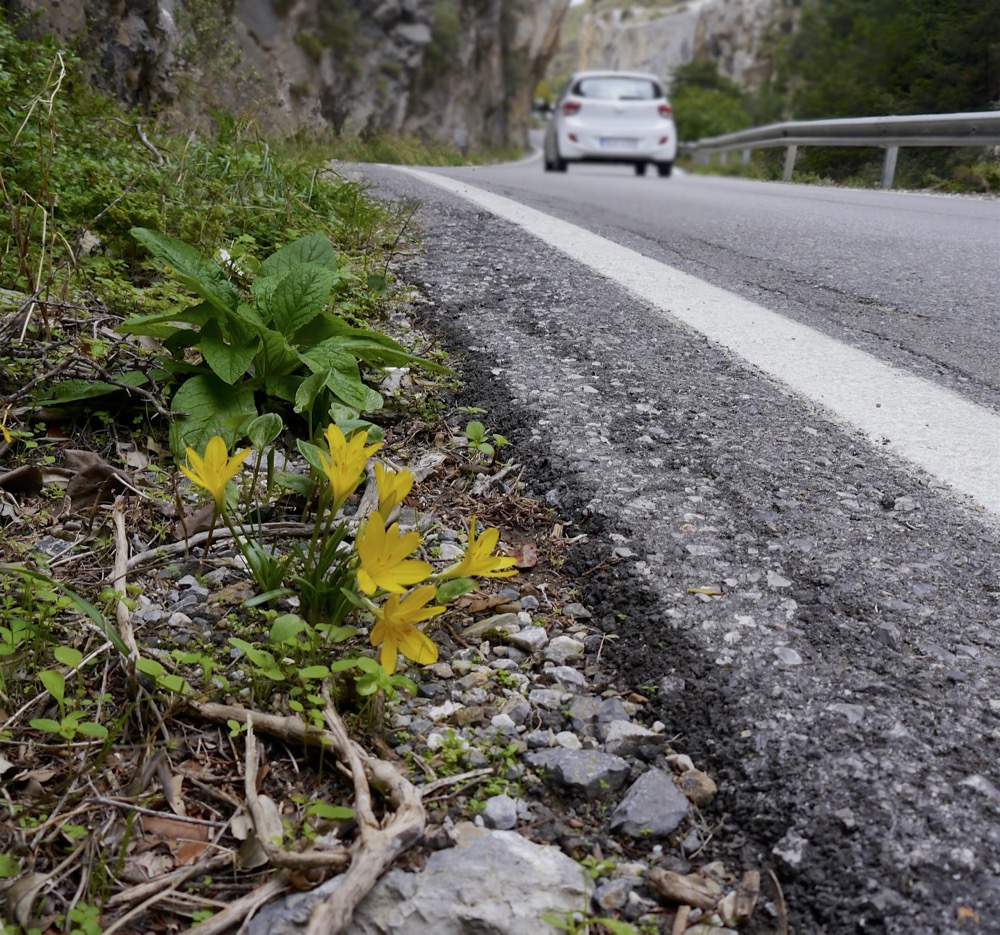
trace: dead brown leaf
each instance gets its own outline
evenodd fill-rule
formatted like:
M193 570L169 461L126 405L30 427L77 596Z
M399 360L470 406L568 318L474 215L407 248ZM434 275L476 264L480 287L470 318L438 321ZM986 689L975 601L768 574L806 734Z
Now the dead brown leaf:
M512 555L515 559L515 567L522 570L533 568L538 564L537 544L533 541L523 544L513 551Z

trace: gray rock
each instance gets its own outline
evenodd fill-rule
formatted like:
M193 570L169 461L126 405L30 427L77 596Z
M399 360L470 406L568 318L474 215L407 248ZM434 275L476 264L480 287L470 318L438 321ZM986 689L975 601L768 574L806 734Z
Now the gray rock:
M543 672L544 676L553 682L571 690L579 690L586 687L586 679L582 673L577 669L569 666L556 666Z
M568 636L558 636L550 641L544 650L544 659L555 662L558 666L582 658L584 650L584 644L580 641Z
M663 734L659 734L628 721L620 720L614 720L607 727L604 739L604 748L606 752L622 757L637 756L640 750L651 745L662 745L667 740Z
M505 613L491 616L476 622L462 630L462 639L472 642L480 640L488 633L496 631L508 637L519 632L521 627L516 613Z
M613 831L625 833L633 837L665 838L675 831L687 816L690 806L687 799L676 787L670 775L660 769L651 769L641 775L629 789L612 815L611 826Z
M591 799L616 791L626 782L631 768L626 760L602 751L588 750L552 749L526 753L524 760L529 766L543 773L546 780L563 786L575 793Z
M528 698L531 704L547 710L556 711L563 705L566 694L568 694L561 689L534 689L529 691Z
M487 827L502 830L509 830L515 828L517 821L517 801L505 794L501 794L492 797L487 800L482 813L483 819Z
M530 626L522 629L518 632L510 634L508 638L510 645L529 654L542 651L549 644L549 636L543 627Z
M531 705L525 697L519 694L512 694L503 703L500 713L508 715L516 726L525 724L532 711Z
M626 879L619 878L600 884L593 894L593 902L600 910L609 911L621 909L627 903L629 895L634 887L632 882Z
M395 869L384 875L361 903L346 931L347 935L384 935L404 932L408 935L518 935L539 931L539 918L544 912L565 913L587 905L593 886L578 864L555 847L534 844L515 832L488 830L463 821L455 828L456 846L431 853L422 871L416 873ZM342 878L337 876L311 892L296 893L264 907L247 926L248 935L302 935L306 930L309 908L314 900L334 894Z

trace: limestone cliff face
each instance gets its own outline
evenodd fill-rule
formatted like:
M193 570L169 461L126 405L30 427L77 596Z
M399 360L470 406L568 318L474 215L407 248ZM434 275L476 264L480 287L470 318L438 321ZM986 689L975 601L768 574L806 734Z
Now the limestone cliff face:
M801 0L688 0L674 5L644 6L640 4L595 5L585 16L580 36L576 62L579 68L614 68L647 71L668 77L677 66L703 57L718 62L720 72L747 88L759 88L768 78L768 43L776 33L790 28Z
M80 41L96 83L127 101L149 109L196 113L213 104L252 116L268 131L331 130L348 135L389 132L473 146L519 143L526 137L532 92L557 46L559 27L570 0L7 0L6 7L38 12L38 29Z

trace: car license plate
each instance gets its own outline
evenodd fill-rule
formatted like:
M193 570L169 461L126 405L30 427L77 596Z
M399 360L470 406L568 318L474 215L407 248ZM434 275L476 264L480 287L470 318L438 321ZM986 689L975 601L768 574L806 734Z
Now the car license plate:
M637 144L636 140L632 138L600 137L600 145L604 147L622 149L635 149Z

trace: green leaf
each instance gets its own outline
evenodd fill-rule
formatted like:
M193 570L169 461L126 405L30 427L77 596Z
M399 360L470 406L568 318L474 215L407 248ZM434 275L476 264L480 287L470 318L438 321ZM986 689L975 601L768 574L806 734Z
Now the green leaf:
M435 600L437 604L445 605L460 596L470 592L476 587L476 582L470 578L464 577L446 581L441 585L438 588Z
M139 657L136 661L135 666L137 671L149 676L154 679L157 679L166 672L165 667L156 660L145 657Z
M336 271L336 258L332 247L327 237L320 233L313 233L302 237L279 250L263 261L260 272L260 276L269 277L290 271L304 264L314 264L331 271Z
M298 675L301 681L320 680L327 678L331 673L330 667L323 665L313 665L302 668L298 671Z
M35 729L51 733L62 734L62 724L54 720L45 718L31 719L28 724Z
M273 478L274 485L282 489L287 490L305 497L310 495L315 486L313 478L307 474L293 474L285 472L276 472Z
M12 855L6 854L0 854L0 878L8 879L20 875L20 867L18 862Z
M83 658L82 653L74 647L64 646L57 646L53 652L54 658L59 662L75 670L80 664Z
M376 675L366 674L359 677L355 680L355 689L358 695L364 697L373 695L380 689L380 680Z
M261 342L256 333L234 321L227 323L231 335L226 339L217 321L208 322L202 330L198 346L205 361L216 375L227 384L232 385L245 376L254 357L260 349Z
M253 446L259 449L263 448L275 441L281 433L284 427L283 419L278 413L269 412L261 415L252 420L246 430L247 437Z
M142 335L164 339L179 331L197 331L209 320L218 315L218 310L208 303L203 302L190 306L152 314L131 316L117 326L117 332L126 335Z
M329 454L319 447L303 439L296 439L296 447L308 463L316 470L322 474L324 473L323 461L320 459L323 454L329 461Z
M354 657L356 658L345 659L334 661L329 665L330 673L333 674L340 672L346 671L350 669L359 667L358 660L367 657Z
M108 735L108 731L104 726L94 722L86 721L77 725L77 731L83 735L99 739L107 739Z
M465 432L468 439L474 443L478 443L485 436L485 427L482 422L476 421L471 421L466 425Z
M301 381L296 389L294 411L298 413L307 413L311 411L319 394L324 390L329 372L320 371L312 374Z
M316 318L323 310L334 283L334 275L329 271L317 266L301 266L288 273L276 287L271 296L268 308L274 328L291 340L298 330Z
M69 379L61 382L52 387L50 394L47 398L35 401L35 405L42 406L57 406L72 402L100 397L124 391L123 387L103 381L91 381L76 379ZM139 373L132 373L123 375L129 379L123 381L130 385L139 386L147 382L145 376Z
M183 459L185 444L201 452L210 438L217 434L230 441L234 433L229 424L238 425L248 417L256 415L253 390L248 386L232 387L213 375L203 374L188 379L177 389L171 403L171 411L178 416L184 416L171 424L170 433L171 451L177 460Z
M349 820L354 817L354 810L345 806L335 806L325 802L318 801L309 803L306 809L306 815L334 821Z
M213 261L205 257L189 245L154 231L136 227L129 232L158 259L169 267L175 278L223 313L234 311L239 303L239 294L236 288L226 277L221 267Z
M65 680L61 673L53 669L48 669L39 673L39 679L52 697L61 705L63 703L65 695Z
M294 640L296 636L308 628L308 623L296 614L285 614L276 618L272 624L269 634L269 642L274 643L282 643Z

